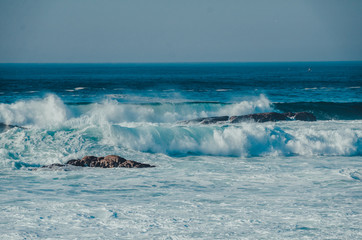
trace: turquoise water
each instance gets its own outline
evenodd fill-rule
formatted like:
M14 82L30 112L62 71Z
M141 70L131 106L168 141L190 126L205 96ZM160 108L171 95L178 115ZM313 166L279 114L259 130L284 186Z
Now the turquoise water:
M0 239L302 239L360 239L362 235L360 223L362 212L362 64L358 62L344 63L160 64L0 64L0 123L26 127L5 129L0 132ZM293 121L270 123L247 122L235 124L186 124L182 121L202 117L251 114L272 111L308 111L316 115L318 122ZM151 169L112 169L70 168L55 170L33 170L45 164L63 163L72 158L80 158L86 155L103 156L115 153L126 158L158 166Z

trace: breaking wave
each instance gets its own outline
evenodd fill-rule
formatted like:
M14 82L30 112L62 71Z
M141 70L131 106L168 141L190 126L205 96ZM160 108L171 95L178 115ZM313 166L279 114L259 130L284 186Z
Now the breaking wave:
M232 104L207 102L126 104L113 101L80 105L66 105L56 95L49 95L42 99L18 102L10 104L0 104L0 121L7 124L28 126L28 128L13 128L6 131L0 132L0 158L5 160L5 165L22 162L24 166L53 163L55 159L64 162L68 159L91 154L97 155L121 152L123 156L131 155L135 152L144 152L165 154L171 156L201 155L251 157L272 155L289 156L299 155L306 156L362 156L362 120L335 121L259 123L246 122L237 124L219 125L181 124L180 120L219 115L239 115L259 112L272 111L272 103L263 95L250 100Z
M68 120L77 121L76 118L83 118L90 119L96 123L109 122L113 123L132 122L141 122L162 123L193 119L194 118L223 115L239 115L263 112L272 110L271 103L266 97L262 95L247 101L231 104L203 102L169 103L150 103L140 104L120 103L114 100L106 100L100 103L96 103L81 105L65 105L60 98L55 95L49 95L42 99L16 102L11 104L0 104L0 121L7 124L36 126L40 128L45 127L62 125Z
M234 126L143 126L134 127L112 126L108 144L120 145L124 147L147 152L159 152L171 155L185 155L189 154L206 155L237 156L247 156L282 155L286 156L297 155L339 155L344 156L361 155L362 151L362 129L340 129L332 124L327 124L331 129L324 128L319 124L313 126L309 125L301 126L294 124L287 126L283 124L278 125L272 124L267 125L263 124L247 123ZM351 125L356 127L361 123L356 123Z

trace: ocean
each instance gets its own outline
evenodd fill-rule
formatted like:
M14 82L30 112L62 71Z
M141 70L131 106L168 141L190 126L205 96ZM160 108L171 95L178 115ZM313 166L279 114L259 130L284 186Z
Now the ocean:
M301 62L297 63L196 63L142 64L0 64L0 124L0 178L0 239L362 239L362 62ZM37 169L42 166L78 158L88 155L103 156L112 154L157 166L143 169L111 168L81 168ZM311 112L318 118L316 122L288 121L258 123L254 122L202 124L184 121L203 117L232 116L268 112L302 112Z

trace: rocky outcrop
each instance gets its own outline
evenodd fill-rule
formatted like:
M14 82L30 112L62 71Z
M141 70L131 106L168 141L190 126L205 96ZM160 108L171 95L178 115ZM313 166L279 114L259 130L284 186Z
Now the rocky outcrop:
M109 155L105 157L86 156L81 159L74 159L70 160L65 164L53 164L41 167L44 168L55 168L64 167L70 165L84 167L89 167L110 168L122 167L127 168L143 168L156 167L148 164L145 164L130 160L128 160L116 155Z
M17 127L18 128L26 129L26 128L19 126L15 125L11 125L3 123L0 123L0 132L3 132L9 130L9 129Z
M289 112L285 113L269 112L268 113L248 114L250 115L236 116L230 117L229 120L232 123L236 123L249 120L253 120L256 122L267 122L272 121L270 122L283 121L293 120L308 121L316 121L316 117L312 114L307 112L299 112L295 113Z
M299 112L295 113L289 112L285 113L270 112L266 113L261 113L245 115L237 116L230 116L232 117L227 116L213 117L202 118L186 121L183 123L193 123L210 124L223 122L226 123L236 123L248 121L262 122L266 122L287 121L293 120L308 121L316 121L316 117L312 113L304 112Z

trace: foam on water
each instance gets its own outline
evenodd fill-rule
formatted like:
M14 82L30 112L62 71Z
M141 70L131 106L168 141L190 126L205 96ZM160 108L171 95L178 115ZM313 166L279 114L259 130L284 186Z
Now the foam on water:
M183 124L176 121L178 120L217 115L235 115L270 110L270 102L263 95L253 100L232 104L216 104L204 103L182 104L165 103L155 104L122 104L115 101L105 101L99 104L75 105L66 106L56 95L48 95L43 99L17 102L12 104L1 104L0 120L8 124L27 125L28 129L15 128L0 134L0 154L3 166L18 168L22 166L48 164L92 154L96 155L112 153L122 151L126 155L133 151L140 152L162 153L171 156L204 155L245 157L262 156L291 156L295 155L310 156L362 156L362 129L361 121L335 121L260 123L248 122L230 125L218 125Z
M303 123L296 122L272 124L244 123L236 125L208 125L204 126L196 125L127 123L121 124L104 123L99 125L89 118L77 118L68 121L60 128L55 131L35 128L25 129L14 128L0 134L0 155L2 167L19 168L19 167L38 166L60 162L64 163L71 158L80 158L86 155L104 155L118 153L125 157L132 157L135 152L163 154L174 156L204 155L242 157L269 156L362 156L362 134L361 121L350 122L347 127L341 128L341 123L331 122Z
M83 169L72 171L1 171L2 182L0 191L5 192L0 201L2 212L0 219L1 226L0 239L53 239L57 238L78 239L263 239L312 239L316 238L341 239L360 239L362 235L360 221L362 215L360 209L361 204L360 181L358 177L358 158L348 157L309 158L301 157L276 158L272 157L245 159L203 156L172 159L159 155L145 154L144 158L149 158L157 164L158 168L137 170L131 169Z
M40 99L24 101L19 101L15 103L9 104L0 103L0 121L7 124L26 125L34 125L39 127L43 127L56 126L64 122L67 118L67 110L63 102L57 96L50 94L44 98Z
M159 152L174 155L196 154L201 155L232 156L247 156L280 155L284 156L297 155L303 155L307 156L318 155L324 155L328 156L335 155L345 156L362 155L362 143L361 139L362 135L361 122L352 123L349 128L340 129L339 126L332 123L322 122L323 123L304 124L302 128L300 123L292 124L267 124L245 123L234 126L144 126L134 127L112 126L108 144L110 144L147 152Z
M196 104L184 103L130 104L123 104L113 100L105 100L101 103L97 103L86 106L78 106L68 107L55 95L50 94L43 99L20 101L10 104L0 104L0 121L7 124L26 125L33 125L40 128L52 126L56 126L72 118L85 116L95 120L115 123L128 122L173 122L201 117L227 115L240 115L258 112L271 111L271 103L265 96L261 95L250 101L243 101L239 103L231 104L199 103Z

